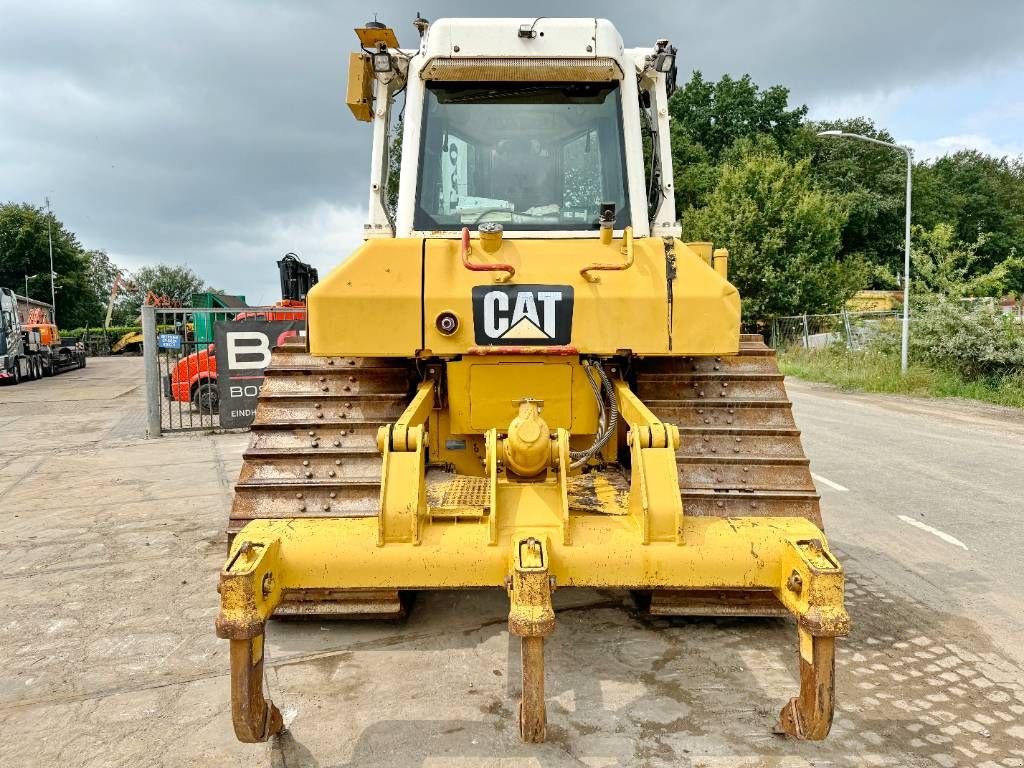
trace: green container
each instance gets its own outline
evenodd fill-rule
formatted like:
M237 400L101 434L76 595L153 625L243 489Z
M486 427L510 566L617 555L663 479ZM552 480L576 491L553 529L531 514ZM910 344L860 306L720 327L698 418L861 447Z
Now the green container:
M214 309L221 308L235 310L241 309L248 306L244 297L213 292L205 292L192 294L192 306L196 308L203 308ZM238 312L233 311L222 313L194 313L194 339L197 343L205 344L214 343L214 327L216 322L224 320L231 320Z

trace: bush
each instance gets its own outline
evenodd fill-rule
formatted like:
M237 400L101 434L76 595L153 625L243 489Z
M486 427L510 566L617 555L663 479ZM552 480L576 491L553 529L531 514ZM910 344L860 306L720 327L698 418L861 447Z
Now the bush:
M934 365L952 368L967 378L1000 377L1024 372L1024 325L990 305L962 302L941 298L922 303L911 315L910 354L913 359L926 361Z

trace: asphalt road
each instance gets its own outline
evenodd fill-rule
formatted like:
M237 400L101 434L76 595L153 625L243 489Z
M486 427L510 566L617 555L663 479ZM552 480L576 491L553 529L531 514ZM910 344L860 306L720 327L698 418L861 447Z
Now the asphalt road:
M801 766L1024 766L1024 593L1021 576L1024 418L1020 412L979 406L850 394L792 381L788 383L822 498L827 532L847 571L847 602L854 628L837 651L837 714L832 734L824 743L796 743L770 735L778 710L797 687L795 629L786 620L651 620L636 614L622 593L558 590L558 625L547 646L548 743L520 745L515 731L519 651L506 632L507 600L499 591L423 594L410 618L401 624L272 622L267 644L267 685L290 725L287 735L263 746L235 742L228 713L227 644L214 636L216 574L224 553L223 527L246 435L182 436L145 441L140 359L100 359L83 371L0 391L0 586L5 594L0 627L0 764L16 766L459 766L666 766L770 768Z
M859 573L874 574L938 610L969 617L984 627L1003 648L1024 666L1024 531L1024 412L972 403L855 394L790 379L787 384L818 488L830 541L843 551Z

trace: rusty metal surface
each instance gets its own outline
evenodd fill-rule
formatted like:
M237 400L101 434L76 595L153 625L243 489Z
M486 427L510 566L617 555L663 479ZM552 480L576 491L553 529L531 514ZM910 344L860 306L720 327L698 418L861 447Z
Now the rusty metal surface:
M810 637L801 633L800 644L800 694L789 701L781 711L779 721L775 729L777 733L788 735L794 738L818 741L824 739L831 729L834 709L834 682L835 662L834 657L835 637Z
M282 715L276 706L263 696L263 634L253 639L234 639L230 641L231 686L231 705L234 730L239 741L250 743L262 742L283 729Z
M784 378L778 371L774 353L758 335L742 334L739 352L736 356L641 360L637 365L637 392L657 416L680 427L681 445L677 452L680 485L686 515L730 517L739 516L794 516L806 518L822 528L818 497L784 386Z
M639 606L652 616L741 616L784 617L789 615L789 611L783 606L771 591L763 590L737 591L733 590L657 590L650 594L648 603Z
M544 638L535 636L521 637L522 669L522 698L520 703L519 716L520 735L523 741L529 743L541 743L545 741L546 733L546 716L544 698Z
M369 619L373 620L402 618L407 615L408 607L401 594L396 590L340 590L304 589L302 590L286 590L282 596L282 602L275 611L274 617L309 618Z
M399 418L410 398L410 377L405 361L385 358L313 357L301 345L293 344L276 348L266 373L248 448L244 453L228 524L229 540L250 520L315 517L372 517L378 513L382 461L375 441L378 428ZM404 607L396 591L323 594L313 589L287 593L274 615L283 616L331 616L351 618L392 618L404 615Z
M589 472L569 477L567 497L570 512L581 513L621 515L628 514L628 499L630 483L627 471L617 465L607 467L605 471Z
M441 469L431 468L426 472L426 483L427 501L432 516L443 516L447 512L477 510L477 514L482 514L489 509L490 503L488 477L463 475Z
M248 448L244 454L227 530L233 535L249 520L303 517L373 516L377 513L381 470L379 453L376 448L376 429L395 420L409 401L410 378L404 361L384 358L313 357L300 345L287 345L276 349L266 373Z

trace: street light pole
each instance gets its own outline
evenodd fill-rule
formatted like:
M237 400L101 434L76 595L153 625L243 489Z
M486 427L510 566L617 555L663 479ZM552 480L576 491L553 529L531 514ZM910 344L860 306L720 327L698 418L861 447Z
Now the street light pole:
M909 319L911 244L912 169L912 150L908 147L904 147L907 162L906 181L905 226L904 292L903 307L903 318L901 342L901 372L905 375L908 369L909 329Z
M901 370L904 375L908 371L909 323L909 302L911 247L912 180L912 170L913 150L909 147L858 134L850 133L838 130L819 131L818 136L829 136L850 138L864 141L900 150L906 154L906 191L905 214L905 248L903 290L904 294L903 305L903 315L901 339Z
M29 281L35 279L41 275L38 273L30 276L26 274L24 279L25 283L25 297L29 299Z
M52 322L56 325L55 285L55 274L53 268L53 256L51 227L52 217L52 211L50 207L50 202L47 195L45 199L48 215L47 220L49 255L49 264L51 288L51 302L53 317Z

